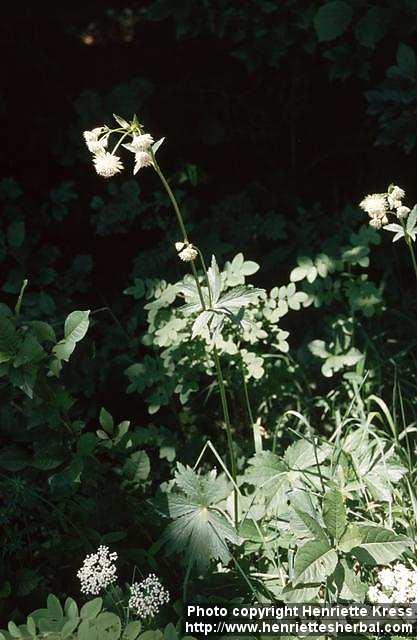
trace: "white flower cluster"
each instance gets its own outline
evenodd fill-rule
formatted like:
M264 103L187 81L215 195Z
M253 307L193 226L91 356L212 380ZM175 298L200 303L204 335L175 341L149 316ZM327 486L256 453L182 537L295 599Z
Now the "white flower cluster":
M89 131L84 131L83 135L87 146L89 150L93 155L93 163L97 173L106 178L110 178L123 170L123 164L119 156L115 155L115 152L121 142L121 139L127 136L131 136L131 143L121 145L133 153L135 158L134 175L142 168L153 164L152 154L149 152L154 142L151 134L144 134L140 132L140 125L135 121L130 124L116 116L115 117L118 123L124 125L119 129L110 130L107 126L97 127ZM108 144L110 135L115 132L122 133L121 137L112 152L106 151Z
M404 219L408 216L410 209L402 204L405 193L403 189L395 185L390 185L388 189L387 193L379 193L368 195L360 202L359 206L369 215L370 219L369 224L374 228L379 229L383 226L387 225L389 221L387 213L392 212L399 220Z
M106 588L117 580L117 575L116 567L114 563L117 559L117 553L110 553L109 547L103 546L99 546L97 552L86 556L82 566L77 573L77 576L81 582L81 592L85 594L97 595L101 590Z
M182 242L176 242L175 247L181 260L188 262L194 261L198 257L198 252L196 248L190 243Z
M164 588L155 574L150 574L146 579L139 583L133 583L130 588L130 597L128 605L131 610L139 617L145 619L157 615L162 605L169 602L170 596L168 591Z
M393 568L383 568L378 572L377 585L369 587L368 594L369 600L374 603L382 604L387 603L399 604L410 603L417 603L417 571L409 569L401 563L397 563Z

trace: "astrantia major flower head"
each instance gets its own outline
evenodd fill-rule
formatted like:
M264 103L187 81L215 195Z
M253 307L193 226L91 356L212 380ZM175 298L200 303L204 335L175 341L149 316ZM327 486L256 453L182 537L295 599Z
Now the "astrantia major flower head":
M367 196L360 202L359 206L371 217L384 215L388 209L386 195L384 194L372 194Z
M140 151L136 153L135 154L135 164L133 173L136 174L140 169L145 167L150 166L153 164L152 157L147 151Z
M150 574L146 579L139 583L133 583L130 588L130 597L128 605L131 610L139 617L145 619L154 617L158 614L161 607L170 600L169 591L164 588L159 580L154 574Z
M76 573L81 583L81 592L85 594L97 595L103 589L114 583L117 578L117 571L114 563L117 559L117 553L111 553L108 547L104 546L100 546L96 553L87 555L80 570Z
M402 205L402 200L405 195L405 191L398 186L391 184L388 188L388 193L387 195L388 203L391 209L396 209Z
M106 129L106 127L102 126L101 127L97 127L91 130L87 130L83 132L84 140L85 138L86 142L97 141L100 134L104 132Z
M141 151L147 151L151 147L154 142L153 137L149 134L141 134L133 136L131 143L122 145L127 149L135 154Z
M193 261L197 258L198 254L198 252L195 247L194 248L192 244L188 244L178 254L181 260L185 262L189 262Z
M402 205L397 208L395 213L396 213L397 218L402 219L408 218L407 217L410 212L410 208L406 206Z
M105 178L109 178L120 172L123 168L123 165L119 157L112 154L108 152L103 152L95 154L93 162L97 173Z

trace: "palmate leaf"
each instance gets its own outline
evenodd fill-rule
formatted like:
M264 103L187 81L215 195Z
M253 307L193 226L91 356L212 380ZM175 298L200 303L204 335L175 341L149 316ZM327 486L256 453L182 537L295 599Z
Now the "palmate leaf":
M199 475L189 467L185 467L179 464L176 476L176 485L182 492L168 495L168 513L174 520L168 526L161 539L162 544L166 545L168 555L175 552L186 552L187 561L195 565L202 570L208 566L211 560L219 559L226 564L231 558L226 541L233 543L238 543L239 539L234 528L216 506L221 501L225 499L230 492L230 488L224 477L218 477L212 472L204 476Z

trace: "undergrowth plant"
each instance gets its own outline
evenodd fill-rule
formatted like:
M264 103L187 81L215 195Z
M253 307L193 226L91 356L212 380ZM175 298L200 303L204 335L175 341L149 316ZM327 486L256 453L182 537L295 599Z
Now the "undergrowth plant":
M220 601L343 602L379 601L390 587L391 574L403 578L405 598L412 599L417 538L417 498L415 492L415 420L409 420L401 387L396 384L392 411L381 397L372 392L376 371L369 353L373 348L365 320L380 316L385 309L383 286L374 284L368 273L372 245L381 242L377 232L382 226L406 242L417 279L417 265L414 253L417 212L403 205L404 191L392 184L386 193L367 196L359 206L370 215L370 226L349 233L343 243L330 244L318 253L300 256L287 279L265 289L246 282L253 275L258 281L260 264L239 252L225 261L206 257L187 229L181 206L157 159L164 137L156 142L135 117L130 121L115 115L116 127L101 126L83 133L97 173L108 180L125 169L121 149L133 155L133 175L148 167L155 172L171 204L179 236L171 244L171 254L190 271L174 281L138 277L125 293L141 303L146 327L140 343L149 350L139 361L122 364L128 383L127 393L146 394L149 415L155 418L178 399L183 408L177 423L194 430L200 447L193 466L181 462L181 443L164 427L131 428L129 419L116 424L112 415L102 406L97 431L82 433L84 425L58 414L56 418L76 453L68 466L49 480L76 510L82 500L71 487L91 465L102 464L109 473L109 493L116 482L126 491L127 518L135 530L150 538L150 547L140 560L156 569L174 556L181 560L178 590L171 600L178 625L163 619L170 597L155 574L122 588L116 586L115 552L110 552L105 542L118 544L125 532L109 533L109 539L85 540L91 550L78 574L83 594L101 596L80 606L70 597L64 603L50 594L46 608L34 611L22 626L10 621L0 638L77 638L81 640L178 640L185 603L192 597L207 603L215 595ZM5 380L43 406L57 391L63 367L85 334L96 311L74 311L65 319L63 337L57 338L53 327L43 321L24 318L21 313L27 282L23 283L14 310L1 306L0 371ZM326 316L325 336L308 335L308 354L291 354L291 336L283 324L291 314L297 319L320 309L323 313L335 307L337 311ZM325 381L342 374L339 390L316 397L317 384L308 381L302 358L317 357ZM207 398L218 395L222 418L206 417L212 424L210 434L199 431L199 414L190 410L191 399ZM147 450L156 443L160 459L177 460L175 472L150 493L151 464ZM281 392L288 379L309 397L302 407L295 406L289 393L284 402ZM10 470L30 464L10 448ZM141 510L160 530L156 540L150 535ZM58 466L65 441L56 444ZM388 213L394 213L400 224L389 224ZM90 470L97 489L104 488ZM325 430L316 424L325 415ZM311 405L311 414L300 409Z

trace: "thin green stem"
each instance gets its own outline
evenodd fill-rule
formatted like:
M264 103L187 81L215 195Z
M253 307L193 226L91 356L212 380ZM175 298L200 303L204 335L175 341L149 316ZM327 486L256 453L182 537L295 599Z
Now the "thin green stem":
M413 266L414 272L417 281L417 263L412 241L409 235L406 232L405 237L406 241L410 254Z
M152 152L154 167L168 195L172 204L177 217L178 222L182 233L184 242L189 243L188 237L183 220L178 204L174 195L158 164L157 163L154 154Z
M24 292L28 284L28 280L24 278L19 294L17 303L15 307L15 317L18 318L20 313L21 306L23 298Z
M129 135L130 135L130 132L126 132L121 136L113 149L112 154L113 156L114 154L120 145L123 140Z
M218 354L217 348L214 344L213 352L217 376L220 395L224 419L226 426L227 438L231 469L231 474L234 481L236 483L237 472L236 465L236 461L233 443L232 429L231 424L226 393L219 355ZM235 513L234 516L235 524L237 527L238 519L238 493L235 487L234 492L234 509Z
M258 425L255 421L253 415L250 401L245 372L243 358L241 353L239 349L239 358L240 366L242 377L243 388L246 407L253 432L254 443L255 453L261 452L263 448L262 443L262 439Z
M232 478L236 484L236 461L233 444L232 430L228 405L224 381L218 351L214 345L213 352L218 383L224 420L226 427ZM152 152L153 165L165 189L174 209L184 242L189 243L188 237L180 209L175 197ZM205 310L206 306L203 295L197 272L193 261L191 261L191 267L198 291L200 300L203 310ZM204 259L200 251L197 249L206 280L210 306L212 306L212 297L208 275ZM235 524L238 524L238 494L235 487L234 492Z

